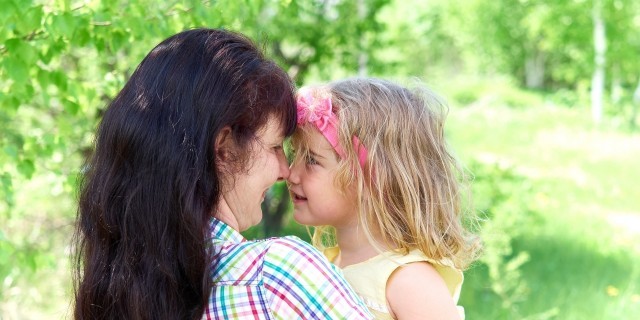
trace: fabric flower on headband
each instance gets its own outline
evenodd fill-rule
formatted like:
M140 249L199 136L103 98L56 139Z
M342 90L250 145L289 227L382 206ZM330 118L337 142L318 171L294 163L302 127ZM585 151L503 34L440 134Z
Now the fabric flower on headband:
M332 110L332 106L331 97L326 95L322 96L315 96L308 88L304 88L299 91L297 99L297 124L302 125L309 123L315 126L319 131L327 140L336 152L342 159L346 158L346 154L339 143L337 125L338 121L337 117ZM353 146L357 153L360 166L364 168L367 156L367 150L357 137L353 135L352 140Z
M297 100L297 124L303 124L307 122L312 123L322 132L322 131L326 130L328 124L335 122L334 118L335 116L332 111L332 106L330 97L320 98L315 98L309 91L300 94Z

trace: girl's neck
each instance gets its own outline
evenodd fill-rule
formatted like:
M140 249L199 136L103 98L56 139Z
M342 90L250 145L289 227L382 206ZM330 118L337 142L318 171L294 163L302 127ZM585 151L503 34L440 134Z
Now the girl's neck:
M358 224L354 226L336 228L336 238L340 253L338 257L334 262L338 267L343 268L353 264L359 263L367 260L379 254L379 252L374 245L370 243L363 230ZM375 238L374 239L377 243L379 248L386 249L384 246L380 245L382 242Z

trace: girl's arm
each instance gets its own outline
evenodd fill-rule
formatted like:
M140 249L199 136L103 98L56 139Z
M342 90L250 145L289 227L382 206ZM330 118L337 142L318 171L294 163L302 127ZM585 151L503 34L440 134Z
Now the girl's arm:
M386 295L390 308L391 314L397 319L460 319L460 315L444 281L433 266L426 262L415 262L403 266L395 270L390 277L387 284Z

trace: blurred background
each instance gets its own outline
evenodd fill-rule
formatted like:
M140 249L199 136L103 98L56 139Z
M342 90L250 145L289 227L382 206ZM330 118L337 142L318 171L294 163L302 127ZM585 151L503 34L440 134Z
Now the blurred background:
M445 97L450 105L446 132L453 148L475 178L472 184L474 212L481 220L474 228L484 239L485 255L467 271L460 304L466 308L467 319L640 319L640 153L640 2L636 0L403 0L191 0L150 1L0 0L0 271L0 319L70 319L71 283L69 241L76 213L76 183L81 166L92 151L93 132L107 103L114 97L146 53L161 40L184 29L202 26L239 30L255 40L301 85L358 75L384 77L409 85L417 79ZM244 233L249 239L293 233L308 240L307 231L291 220L289 200L283 185L276 185L268 194L262 224Z

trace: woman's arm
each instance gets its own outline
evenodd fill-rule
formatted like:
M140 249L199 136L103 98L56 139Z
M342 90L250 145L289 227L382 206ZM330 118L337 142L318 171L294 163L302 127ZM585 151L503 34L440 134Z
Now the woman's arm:
M460 315L444 281L433 266L426 262L414 262L398 268L393 272L388 281L386 291L386 296L393 316L397 319L460 319Z

